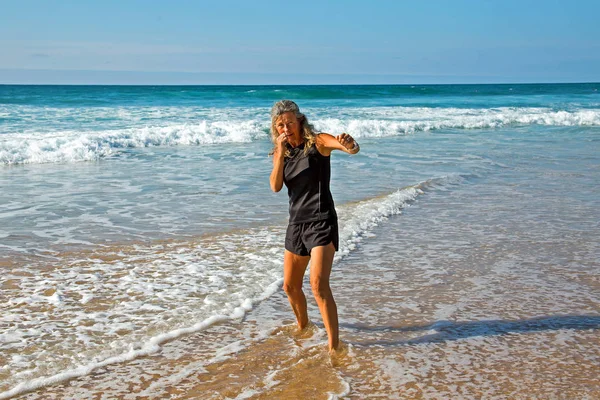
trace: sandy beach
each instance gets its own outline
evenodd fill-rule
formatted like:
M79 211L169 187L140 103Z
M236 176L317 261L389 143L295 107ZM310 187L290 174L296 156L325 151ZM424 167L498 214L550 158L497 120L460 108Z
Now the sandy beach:
M541 232L542 220L524 221L514 210L528 208L515 193L495 193L496 207L482 201L479 211L466 201L472 190L459 187L451 192L425 192L422 199L373 230L357 249L336 264L331 282L339 306L341 337L348 351L333 360L326 352L326 336L314 300L309 296L309 314L315 326L305 332L297 332L285 295L281 290L261 303L240 320L217 324L203 331L169 341L155 354L97 369L87 376L47 387L21 397L27 399L83 398L108 399L235 399L378 398L415 399L451 398L470 399L592 399L600 397L600 338L598 244L592 238L574 234L569 238ZM547 253L563 257L563 264L547 261ZM486 220L478 218L486 207Z

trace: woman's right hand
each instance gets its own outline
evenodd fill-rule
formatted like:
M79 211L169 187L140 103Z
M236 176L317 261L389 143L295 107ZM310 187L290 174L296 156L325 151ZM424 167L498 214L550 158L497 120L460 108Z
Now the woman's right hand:
M273 192L279 192L283 185L284 156L286 151L286 146L287 138L285 134L280 134L276 139L275 143L276 145L273 160L273 169L270 176L270 185Z
M287 143L287 137L285 133L281 133L276 139L277 154L281 157L285 154L286 148L285 144Z

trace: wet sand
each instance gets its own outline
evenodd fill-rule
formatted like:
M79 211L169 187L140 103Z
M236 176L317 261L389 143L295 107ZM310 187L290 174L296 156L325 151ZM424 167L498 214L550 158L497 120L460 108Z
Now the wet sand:
M500 201L497 209L480 210L470 202L468 211L461 206L467 204L459 191L452 194L433 195L376 229L358 248L335 265L331 284L338 304L341 338L348 352L332 360L326 351L327 341L317 308L305 282L311 320L317 325L307 332L297 332L286 297L281 290L248 313L242 320L226 323L166 343L158 353L129 362L102 367L91 374L23 395L27 399L84 398L105 399L224 399L231 398L281 399L372 398L422 399L449 398L472 399L600 399L600 310L599 243L587 230L565 229L543 230L547 220L524 220L510 210L514 203ZM457 200L453 207L446 207L449 201Z

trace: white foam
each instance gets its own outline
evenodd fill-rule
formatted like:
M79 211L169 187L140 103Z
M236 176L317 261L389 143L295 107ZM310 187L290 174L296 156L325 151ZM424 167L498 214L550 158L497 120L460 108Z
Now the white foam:
M59 293L57 290L55 293L48 297L47 301L52 304L56 306L59 306L62 302L63 304L63 298Z
M255 389L247 389L245 390L237 396L236 395L235 400L239 400L248 399L256 395L260 394L260 392Z
M0 394L1 399L88 374L95 369L111 364L127 361L156 352L165 341L202 330L217 322L241 320L253 306L276 293L281 287L281 258L284 227L262 228L221 235L193 244L176 244L156 246L147 249L139 246L122 260L107 263L89 259L73 261L62 269L42 274L31 273L19 280L22 297L10 299L8 312L0 318L0 322L9 322L4 317L11 316L10 328L0 338L0 349L34 344L47 354L36 360L37 365L44 365L43 372L21 377L13 388ZM340 256L348 254L373 228L401 210L429 188L460 181L460 177L447 177L423 182L387 195L339 207L340 233ZM42 328L63 339L52 349L45 349L39 332L33 332L44 316L34 308L49 301L56 305L53 318L58 324ZM92 300L99 301L109 297L114 305L101 311L88 312L84 306ZM50 287L57 288L51 297L39 295ZM80 321L94 321L92 326L81 326ZM22 329L18 327L24 319L26 315L27 322ZM202 322L188 325L194 319ZM83 343L87 344L85 350L79 348ZM75 286L78 292L69 292ZM248 253L249 242L253 251ZM14 370L26 370L27 366ZM92 337L94 346L89 346Z
M140 148L158 146L199 145L238 142L247 142L260 138L266 137L263 124L255 120L241 122L219 121L203 121L192 124L175 124L164 126L142 127L95 132L61 131L49 134L5 135L0 136L0 164L10 164L92 161L108 156L125 148Z
M600 110L590 109L571 111L556 111L546 108L521 108L509 107L486 109L440 108L411 107L393 107L388 108L355 110L355 115L344 113L340 116L316 120L314 122L316 128L321 131L328 132L347 132L352 134L356 137L374 138L400 135L444 129L475 129L498 128L513 125L575 126L600 126ZM360 118L356 119L356 113L361 114Z
M81 305L82 304L86 304L95 297L94 296L94 295L87 293L85 293L80 300Z
M160 350L160 344L184 335L200 331L216 323L226 321L232 319L232 316L217 315L209 318L188 328L179 329L163 334L154 337L139 349L132 348L127 352L98 362L94 362L47 377L38 378L23 382L17 385L10 390L0 393L0 400L5 399L50 385L86 375L97 369L108 365L130 361L136 358L149 355L155 353ZM230 349L229 353L235 352L237 349Z
M125 352L108 358L96 357L90 362L47 377L40 377L27 380L18 384L10 390L0 394L0 399L6 398L59 382L88 374L94 370L110 364L123 362L158 351L161 343L188 334L202 330L216 323L231 320L238 320L244 316L247 311L251 310L254 304L261 301L275 293L281 285L281 278L266 286L262 293L258 293L252 298L242 299L237 307L233 308L228 315L219 314L213 315L194 325L175 329L150 338L143 343L130 342L129 349ZM139 301L122 302L112 310L105 313L85 314L75 319L73 328L77 329L77 319L82 318L93 319L96 323L90 330L109 337L114 336L116 332L122 329L131 330L135 329L135 325L130 321L118 319L130 314L132 309L140 311L157 311L161 308L147 304L142 305ZM5 347L12 342L22 343L26 337L38 337L40 332L28 332L16 330L0 336L0 343ZM49 332L58 332L58 327L46 326ZM52 297L40 296L52 299L61 296L57 290ZM119 346L118 342L107 343L112 347ZM132 316L136 322L140 319L140 314ZM69 277L60 274L64 280L69 281ZM82 279L74 274L72 280ZM124 282L128 287L132 287L131 282ZM177 296L176 289L170 296ZM65 337L64 343L68 344L70 341ZM44 286L45 281L35 286ZM147 322L151 322L153 317L151 316ZM77 351L71 348L66 351ZM75 313L74 316L82 313Z
M350 385L347 381L343 379L339 373L337 373L340 384L341 383L342 387L342 391L339 393L327 393L328 395L328 399L331 400L337 400L341 398L343 399L344 398L350 394L350 389L351 391Z
M191 146L268 140L269 122L257 109L246 110L230 109L203 111L171 108L166 111L156 110L140 110L141 116L130 110L123 116L119 115L121 126L99 131L83 131L73 129L71 125L81 126L81 123L61 124L52 131L19 130L22 133L0 132L0 164L18 164L93 161L112 155L126 148L140 148L156 146ZM572 126L600 126L600 109L582 109L570 111L528 107L507 107L487 109L440 108L426 107L376 107L372 108L334 108L324 113L319 109L312 110L317 117L310 120L319 131L334 133L348 132L357 137L372 138L395 136L444 129L477 129L496 128L513 125ZM140 125L148 115L152 116L154 125ZM64 112L58 109L53 111L59 120ZM192 112L191 117L185 118L186 112ZM38 121L34 126L44 125Z

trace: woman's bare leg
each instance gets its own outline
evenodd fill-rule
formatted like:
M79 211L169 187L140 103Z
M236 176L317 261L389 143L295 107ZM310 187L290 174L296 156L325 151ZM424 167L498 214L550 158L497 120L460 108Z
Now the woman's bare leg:
M302 330L308 325L307 305L306 298L302 290L302 286L304 275L311 256L300 256L285 250L284 255L284 279L283 288L287 295L289 301L296 316L299 328Z
M320 310L328 336L329 342L329 350L337 350L339 345L338 317L336 304L330 288L329 281L335 250L333 242L326 246L319 246L312 249L311 254L311 262L310 281L313 293Z

